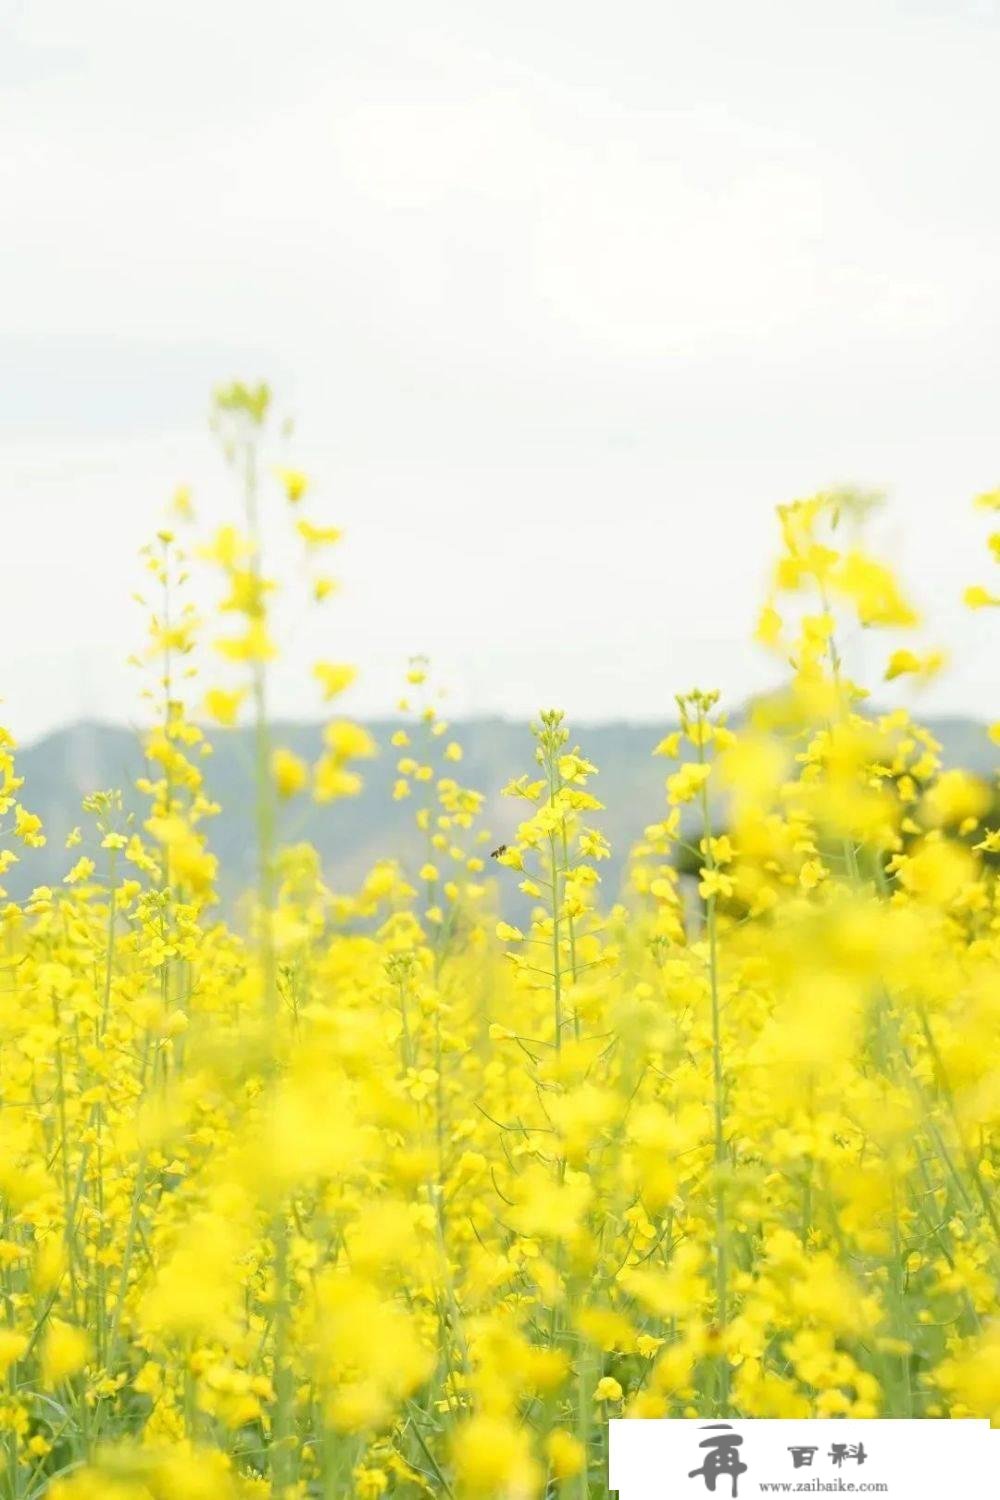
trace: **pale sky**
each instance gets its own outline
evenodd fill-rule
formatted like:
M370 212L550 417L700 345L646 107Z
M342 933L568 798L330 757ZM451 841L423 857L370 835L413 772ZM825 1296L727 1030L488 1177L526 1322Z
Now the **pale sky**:
M669 0L399 0L268 0L0 0L0 331L4 352L0 431L2 717L22 741L80 716L134 719L136 683L123 661L140 640L138 548L157 526L175 483L190 482L205 522L235 515L233 495L204 423L210 386L233 375L268 378L298 422L295 456L316 480L316 515L344 527L343 596L320 617L287 607L274 701L282 713L314 715L306 664L315 655L359 661L364 673L347 706L360 715L391 710L408 653L429 652L450 689L452 712L524 715L553 702L580 718L669 716L675 690L718 685L734 704L770 679L769 661L746 644L776 545L773 505L832 483L857 482L891 495L877 532L927 615L926 639L960 658L923 705L996 717L993 620L960 607L965 584L993 580L971 495L1000 483L1000 194L1000 9L968 0L808 0L682 4ZM875 664L882 646L854 643Z

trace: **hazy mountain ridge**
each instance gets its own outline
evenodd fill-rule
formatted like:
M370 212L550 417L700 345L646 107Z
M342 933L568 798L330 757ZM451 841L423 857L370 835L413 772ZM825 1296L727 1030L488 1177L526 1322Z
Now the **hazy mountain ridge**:
M144 817L147 803L134 784L147 769L137 731L100 723L82 722L54 732L19 750L17 760L25 805L42 817L49 840L43 849L25 851L4 882L12 897L21 898L37 885L59 883L76 856L64 848L67 833L86 821L79 807L84 796L98 789L121 788L127 808ZM414 826L415 798L392 801L398 754L388 742L400 719L367 721L382 753L362 766L365 786L361 796L318 807L302 796L281 807L280 837L285 842L307 839L319 849L328 883L344 892L379 858L395 856L415 870L424 857L423 839ZM660 724L616 722L571 726L572 739L601 770L592 787L606 807L594 820L610 839L614 855L601 869L606 899L619 890L624 857L645 826L663 815L665 762L650 756L655 743L674 725ZM214 753L203 762L207 793L220 803L222 811L205 826L220 866L220 893L227 904L254 880L253 767L250 730L212 731ZM454 722L449 735L464 745L464 760L441 771L485 794L484 823L498 843L512 834L522 805L500 795L508 779L533 770L534 743L528 725L494 717ZM945 762L990 775L998 755L982 724L965 716L923 720L943 745ZM277 723L273 740L311 761L318 757L322 743L322 724Z

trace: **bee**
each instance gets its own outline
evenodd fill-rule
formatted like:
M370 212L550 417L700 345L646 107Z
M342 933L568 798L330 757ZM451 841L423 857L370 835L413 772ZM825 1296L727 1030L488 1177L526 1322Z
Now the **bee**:
M506 844L502 844L492 851L490 857L493 859L498 859L507 852L507 848Z

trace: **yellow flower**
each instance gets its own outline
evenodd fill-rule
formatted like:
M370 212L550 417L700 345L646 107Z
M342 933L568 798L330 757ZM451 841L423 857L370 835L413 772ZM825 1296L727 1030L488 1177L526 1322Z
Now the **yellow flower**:
M668 801L672 807L692 801L700 792L708 780L711 773L711 765L688 762L678 771L667 778Z
M894 576L888 568L855 549L845 555L830 575L832 586L855 604L861 624L897 627L917 624L917 615L902 595Z
M322 527L313 525L304 518L300 518L296 524L297 531L310 549L319 548L336 544L342 538L342 533L337 527Z
M43 846L46 841L42 828L42 820L36 815L28 812L22 806L18 805L15 810L15 835L28 847L37 848Z
M681 740L681 734L679 730L670 733L658 742L652 753L657 756L664 756L668 758L676 758L679 752Z
M252 553L252 545L233 525L226 525L219 528L211 544L201 549L201 556L207 561L213 562L225 569L232 569Z
M452 1447L456 1476L464 1494L501 1500L505 1497L530 1497L537 1494L542 1477L539 1466L532 1456L528 1431L517 1422L504 1416L484 1414L469 1419L457 1429Z
M11 1328L0 1329L0 1373L6 1373L26 1352L29 1342L27 1336Z
M180 485L175 489L171 503L171 511L180 520L190 523L194 518L191 487L187 485Z
M623 1398L623 1388L614 1377L606 1376L601 1378L594 1390L593 1396L594 1402L620 1402Z
M288 749L279 747L272 752L271 765L272 773L279 795L283 798L290 798L304 789L309 783L309 768L303 760Z
M932 826L960 827L967 833L989 809L992 800L989 786L979 778L959 770L954 769L943 772L925 793L922 809L927 820Z
M218 638L215 643L217 651L227 659L240 663L265 662L273 659L278 653L263 621L259 619L248 620L246 628L242 635Z
M586 1459L586 1451L580 1440L562 1428L554 1428L546 1438L545 1449L553 1475L558 1480L566 1480L580 1473L583 1469Z
M349 665L318 662L313 668L313 674L322 686L324 700L328 701L346 690L357 678L357 669Z
M357 724L347 721L336 721L327 726L324 732L324 739L330 751L340 760L348 760L369 758L377 754L377 748L369 732Z
M712 897L728 897L732 895L734 886L732 879L720 870L716 869L702 868L700 872L699 893L705 901Z
M313 793L318 803L357 796L361 790L363 785L361 777L355 773L347 771L333 757L323 757L314 768L314 778Z
M940 652L933 652L919 658L914 652L902 648L892 654L884 675L886 681L892 680L902 675L909 674L917 675L926 680L937 674L944 664L944 655Z
M758 621L755 638L760 643L770 648L776 648L780 643L782 624L782 620L780 615L772 605L767 605L762 608Z
M305 494L309 486L308 478L303 472L290 468L280 467L275 471L284 489L287 499L293 504L299 502Z
M213 720L224 727L232 727L236 723L240 707L246 695L246 691L242 689L229 691L217 688L208 691L205 696L205 711Z
M43 1380L48 1387L55 1387L84 1368L88 1355L88 1338L83 1330L57 1318L51 1318L43 1338L41 1363Z

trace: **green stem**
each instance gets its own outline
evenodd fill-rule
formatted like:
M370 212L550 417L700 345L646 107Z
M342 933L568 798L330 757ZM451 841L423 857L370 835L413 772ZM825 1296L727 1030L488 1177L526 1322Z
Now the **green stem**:
M724 1338L728 1322L728 1264L726 1211L723 1175L727 1160L725 1133L725 1083L718 967L718 943L716 897L713 889L706 899L706 929L709 951L709 978L713 1048L713 1105L714 1127L716 1272L716 1318L720 1340ZM706 868L711 873L716 867L712 843L712 828L707 786L703 783L700 795ZM728 1357L724 1348L719 1352L720 1416L728 1415L730 1380ZM704 736L704 711L698 704L698 761L705 765Z

